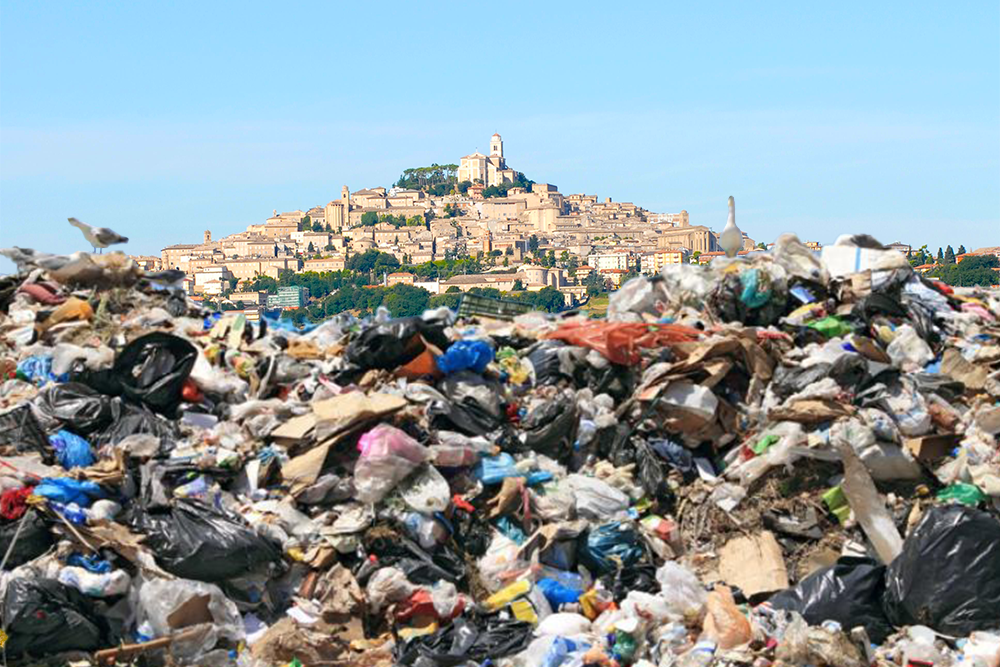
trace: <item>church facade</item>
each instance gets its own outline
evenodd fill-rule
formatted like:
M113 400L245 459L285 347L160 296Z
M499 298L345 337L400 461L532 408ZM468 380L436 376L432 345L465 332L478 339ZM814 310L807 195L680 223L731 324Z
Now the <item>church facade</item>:
M515 170L508 168L503 153L503 143L500 134L495 134L491 137L490 146L490 155L486 156L478 152L462 157L457 173L457 182L468 181L474 183L479 182L488 187L513 182L517 179Z

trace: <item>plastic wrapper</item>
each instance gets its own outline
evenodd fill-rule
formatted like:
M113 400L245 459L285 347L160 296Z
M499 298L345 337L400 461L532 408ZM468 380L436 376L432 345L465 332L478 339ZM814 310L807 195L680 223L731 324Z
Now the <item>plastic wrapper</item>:
M931 507L904 542L902 551L890 565L886 574L885 608L889 618L896 625L922 624L947 635L965 636L974 631L1000 628L1000 522L992 514L960 505Z
M235 518L195 500L177 501L167 512L148 512L140 510L135 518L135 528L148 535L146 543L154 554L157 562L163 569L177 576L200 581L217 582L239 576L267 564L281 560L281 550L279 545L265 536L258 534Z

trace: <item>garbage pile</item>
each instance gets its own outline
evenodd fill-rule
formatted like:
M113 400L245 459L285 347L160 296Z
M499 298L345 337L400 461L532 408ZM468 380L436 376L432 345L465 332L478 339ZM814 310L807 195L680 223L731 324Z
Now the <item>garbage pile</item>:
M895 252L833 245L819 256L786 235L771 250L705 266L669 265L657 276L636 278L611 295L608 315L514 313L502 307L462 320L446 308L410 318L340 316L301 329L284 320L205 312L157 274L145 274L120 253L76 256L0 278L0 455L0 612L7 664L546 666L914 665L998 667L1000 649L1000 293L928 281Z

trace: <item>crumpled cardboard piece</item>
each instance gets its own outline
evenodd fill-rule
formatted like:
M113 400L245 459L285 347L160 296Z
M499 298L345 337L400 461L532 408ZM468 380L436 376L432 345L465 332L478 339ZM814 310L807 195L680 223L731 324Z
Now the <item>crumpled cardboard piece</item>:
M811 398L800 400L772 408L768 413L768 419L773 422L788 421L806 424L816 424L835 420L842 417L852 416L856 410L853 406L824 398Z
M729 584L739 587L748 598L761 593L768 593L789 588L789 581L782 551L773 534L769 531L763 531L755 535L735 538L726 543L719 551L720 562L719 569L722 580Z
M318 440L323 440L343 432L360 423L385 417L407 406L406 399L391 394L379 393L366 394L360 391L352 391L338 396L313 403L311 407L316 418L315 435Z
M943 354L941 365L941 373L963 383L968 390L979 391L984 389L989 373L988 366L975 364L965 359L959 350L950 347Z

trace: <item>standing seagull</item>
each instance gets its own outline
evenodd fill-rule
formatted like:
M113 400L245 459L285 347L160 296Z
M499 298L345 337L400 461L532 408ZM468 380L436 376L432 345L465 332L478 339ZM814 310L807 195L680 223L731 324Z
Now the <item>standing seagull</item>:
M73 217L68 218L70 224L80 229L84 236L94 249L100 248L102 249L114 244L123 243L127 243L129 239L120 235L108 228L94 227L80 221Z
M743 249L743 236L741 230L736 226L735 219L735 201L733 196L730 196L728 200L729 211L727 223L719 238L720 245L728 257L732 258L736 256L739 250Z

